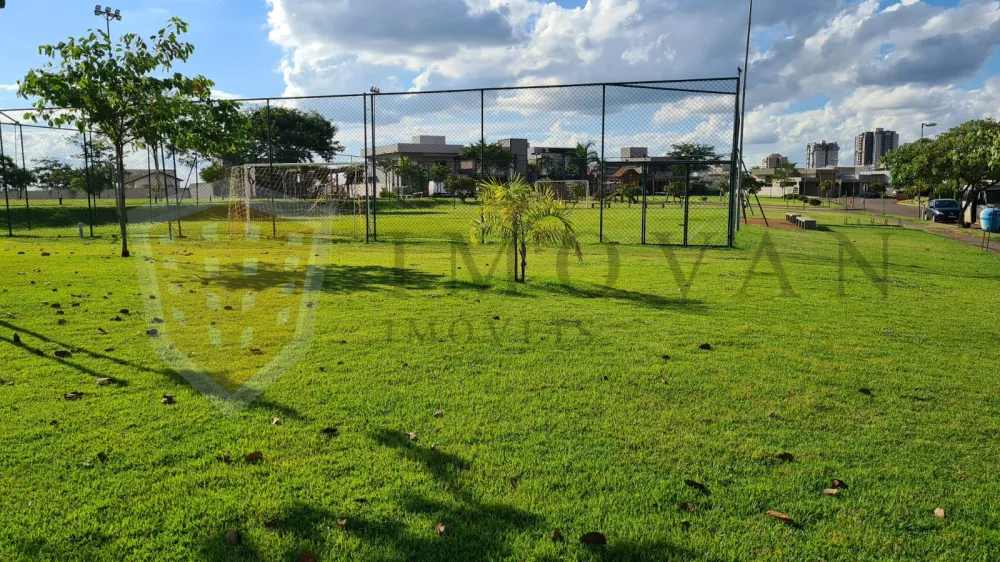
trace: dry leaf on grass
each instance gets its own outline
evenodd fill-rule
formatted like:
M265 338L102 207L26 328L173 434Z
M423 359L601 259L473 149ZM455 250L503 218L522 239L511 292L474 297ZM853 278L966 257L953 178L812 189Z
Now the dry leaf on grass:
M297 562L317 562L316 556L311 553L303 553L297 560Z
M410 432L405 434L410 441L417 441L418 437L416 433Z
M64 399L70 401L77 400L81 399L84 395L83 393L79 392L72 392L64 394Z
M445 535L447 534L447 530L446 526L442 523L438 523L435 528L437 534L440 535Z
M840 489L847 489L848 487L847 483L838 479L833 479L831 483L831 487L833 488Z
M336 523L337 523L338 527L342 528L346 528L347 520L345 519L338 519Z
M259 451L255 451L247 454L244 457L245 463L252 464L260 462L263 460L263 453Z
M835 488L828 488L823 490L824 495L829 495L833 496L838 494L839 493L839 489Z
M171 405L175 404L175 397L174 395L164 394L161 401L163 405Z
M554 542L560 542L564 541L564 538L561 533L558 529L554 529L551 536L551 540Z
M777 519L787 524L795 525L795 522L791 517L786 514L771 510L766 513L771 517Z
M438 418L442 417L443 415L443 411L439 410L438 410L433 413L433 417Z
M938 518L943 520L946 518L946 514L944 509L939 507L934 510L934 515Z

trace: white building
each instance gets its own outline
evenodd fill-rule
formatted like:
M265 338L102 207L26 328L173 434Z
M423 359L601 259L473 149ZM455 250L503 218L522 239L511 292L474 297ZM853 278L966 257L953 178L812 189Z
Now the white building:
M807 145L806 156L806 168L813 169L820 168L835 167L839 165L839 145L835 142L828 143L824 140L820 142L812 142Z

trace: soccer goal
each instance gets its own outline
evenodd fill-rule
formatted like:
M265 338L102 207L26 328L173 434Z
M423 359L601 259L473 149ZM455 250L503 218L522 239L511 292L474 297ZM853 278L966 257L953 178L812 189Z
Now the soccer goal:
M255 221L282 219L289 220L303 220L357 213L356 206L365 204L364 167L358 164L303 163L299 164L250 164L232 167L229 171L229 192L227 222L227 232L231 235L235 233L248 233Z

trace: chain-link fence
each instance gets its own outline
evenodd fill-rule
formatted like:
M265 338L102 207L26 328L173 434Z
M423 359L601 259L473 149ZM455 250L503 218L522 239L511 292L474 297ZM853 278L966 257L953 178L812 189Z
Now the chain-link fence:
M734 195L739 77L695 80L390 93L294 98L237 100L250 126L244 148L214 159L194 154L174 154L168 146L128 146L122 171L114 163L111 148L95 134L38 126L20 112L0 112L4 194L8 197L7 232L13 235L109 236L119 232L115 188L121 174L128 223L174 236L197 235L200 231L282 237L295 232L327 232L330 236L361 240L467 240L482 209L475 195L480 180L520 177L551 192L568 211L583 243L731 245L737 221Z

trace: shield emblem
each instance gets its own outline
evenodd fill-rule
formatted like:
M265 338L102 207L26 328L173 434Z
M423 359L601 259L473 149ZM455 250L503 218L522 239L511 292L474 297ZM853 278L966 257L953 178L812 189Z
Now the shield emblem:
M148 339L153 349L194 388L217 401L221 408L238 410L250 403L304 356L312 339L328 251L332 217L272 216L269 208L252 209L253 219L234 226L225 215L226 205L200 208L185 215L175 209L161 208L159 213L141 209L130 213L130 231L144 306ZM183 237L177 231L178 218Z

